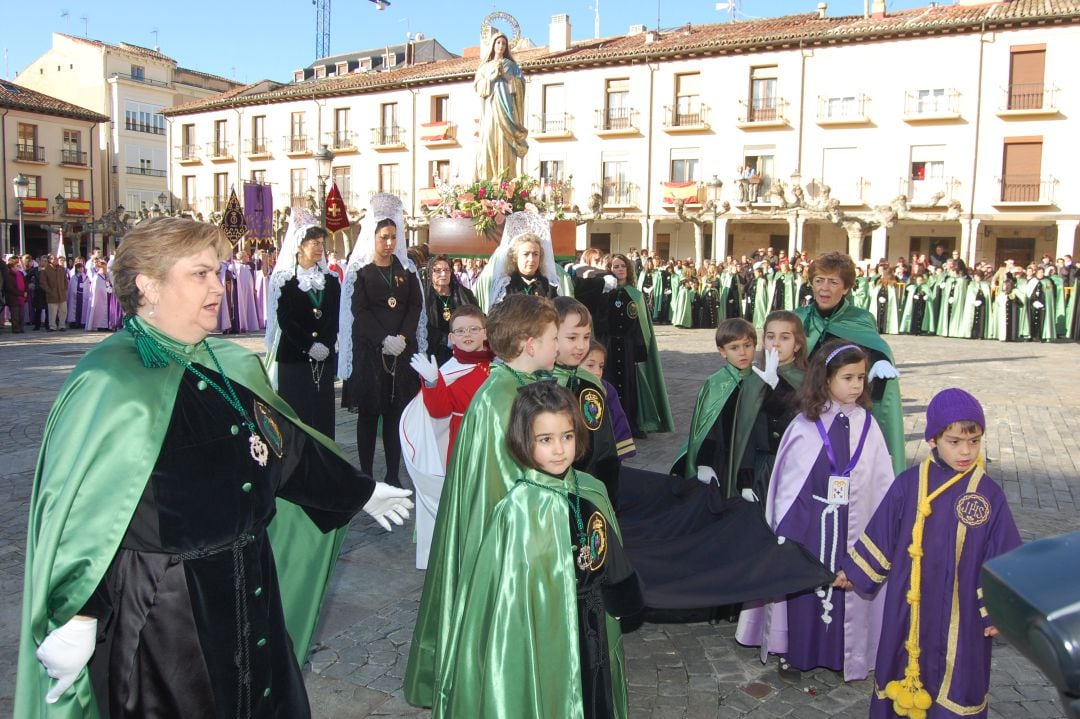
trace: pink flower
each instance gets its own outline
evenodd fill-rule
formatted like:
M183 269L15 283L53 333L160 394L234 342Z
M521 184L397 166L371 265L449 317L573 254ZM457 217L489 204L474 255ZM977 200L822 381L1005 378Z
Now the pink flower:
M487 216L490 217L494 217L496 213L494 211L490 210L487 212Z
M455 210L451 212L451 217L456 218L468 218L472 216L469 212L462 210Z
M486 188L482 187L480 187L477 191L476 196L480 198L484 198L486 195Z
M528 197L528 191L524 190L523 189L520 193L520 195L523 199L524 198Z

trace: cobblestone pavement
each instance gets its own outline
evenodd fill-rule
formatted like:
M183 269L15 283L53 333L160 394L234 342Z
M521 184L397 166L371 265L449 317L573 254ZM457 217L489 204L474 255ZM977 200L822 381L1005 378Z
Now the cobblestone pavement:
M1080 494L1080 391L1080 347L1074 344L1011 344L930 338L890 337L901 370L909 460L923 457L928 449L921 441L923 412L931 395L944 386L962 385L983 400L988 418L987 446L990 474L1002 482L1025 541L1077 529ZM405 703L400 688L424 574L413 568L412 532L397 530L388 535L365 517L355 520L331 587L307 675L315 717L429 716ZM842 683L834 673L821 670L805 674L800 686L779 682L774 665L761 665L756 650L735 644L733 624L651 623L625 637L632 717L800 718L864 717L868 708L870 682ZM31 478L46 414L63 379L81 355L105 333L31 333L22 336L0 335L0 446L4 455L0 477L0 715L11 715L22 588L26 521ZM990 716L1003 719L1063 717L1053 686L1009 645L997 640L993 662ZM677 426L685 433L696 392L705 376L719 365L710 333L662 327L657 332ZM683 435L655 435L640 443L635 464L664 471ZM345 412L339 412L338 437L346 451L355 455L355 420ZM258 351L261 338L249 335L239 341Z

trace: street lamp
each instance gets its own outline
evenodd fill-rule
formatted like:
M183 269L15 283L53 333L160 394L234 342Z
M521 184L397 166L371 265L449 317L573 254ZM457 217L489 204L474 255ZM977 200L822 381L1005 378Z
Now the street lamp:
M708 206L712 208L713 220L713 259L723 261L726 254L726 237L720 237L717 231L717 221L718 217L721 192L723 183L715 173L710 179L704 183L707 189L708 199ZM714 256L719 254L719 258Z
M19 228L20 257L25 254L25 242L23 216L23 209L24 201L28 196L30 181L21 172L12 180L17 201Z
M319 201L321 209L321 223L324 227L326 223L326 183L330 176L331 168L334 157L334 153L330 150L326 144L323 144L319 150L314 155L317 165L317 171L319 182Z
M171 215L172 208L171 207L171 195L170 195L164 191L158 195L159 206L165 214Z

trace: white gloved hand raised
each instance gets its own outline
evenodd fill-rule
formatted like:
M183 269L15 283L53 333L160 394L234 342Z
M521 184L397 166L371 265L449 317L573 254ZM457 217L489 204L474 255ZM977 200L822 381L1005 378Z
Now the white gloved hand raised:
M741 495L744 500L748 502L758 502L759 499L754 491L750 488L745 488L741 490Z
M697 479L703 483L709 484L718 479L714 469L708 465L699 465L697 468Z
M607 293L614 290L618 286L618 282L616 278L612 275L606 275L603 277L604 283L604 288L602 293Z
M1032 302L1032 306L1036 308L1037 309L1041 309L1045 306L1044 305L1041 301L1036 300Z
M409 490L392 486L384 482L377 482L373 493L362 509L373 518L388 532L392 531L390 521L399 526L409 517L409 510L414 507L413 502L407 498L413 493Z
M391 355L396 357L402 353L406 346L406 341L399 335L392 336L388 336L382 341L383 354Z
M778 371L779 361L779 353L777 349L766 349L764 354L765 362L765 369L762 370L755 366L751 367L754 373L773 389L775 389L779 381Z
M425 382L429 385L436 385L439 374L439 368L434 356L426 356L421 353L415 353L410 360L410 365Z
M878 360L871 368L866 380L871 381L877 378L886 379L894 379L899 377L899 372L888 360Z
M329 357L330 351L328 347L319 342L314 342L308 350L308 354L310 358L316 361L324 361Z
M47 704L54 704L64 692L71 687L90 659L95 649L97 636L97 619L85 617L75 617L48 634L36 651L36 656L46 669L47 675L57 681L47 693L45 699Z

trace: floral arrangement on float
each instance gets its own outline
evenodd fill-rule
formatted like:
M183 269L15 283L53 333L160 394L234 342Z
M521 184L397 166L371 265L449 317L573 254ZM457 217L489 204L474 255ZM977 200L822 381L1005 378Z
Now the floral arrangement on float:
M429 219L442 217L470 219L477 234L489 235L501 227L510 213L526 210L546 214L551 210L553 220L562 219L563 211L562 197L568 194L562 183L542 186L539 180L523 173L519 177L477 181L466 184L450 184L436 180L436 192L440 201L426 211Z

